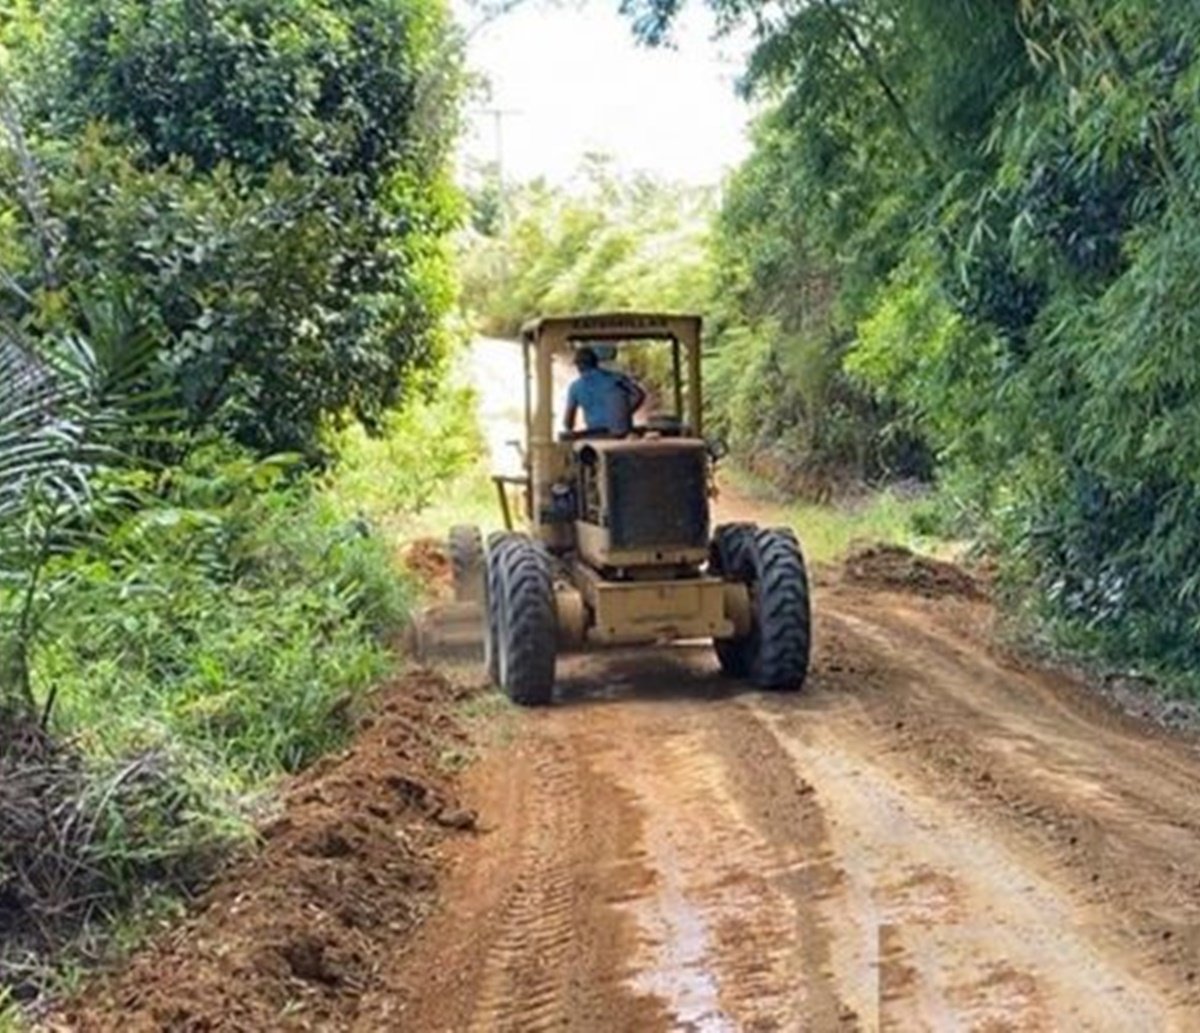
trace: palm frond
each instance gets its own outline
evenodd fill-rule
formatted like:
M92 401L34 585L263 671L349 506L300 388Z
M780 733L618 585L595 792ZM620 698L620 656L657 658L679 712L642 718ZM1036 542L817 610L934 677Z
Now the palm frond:
M45 602L41 575L53 557L76 548L99 526L105 505L119 501L98 491L106 473L126 462L130 444L163 396L154 379L155 346L141 334L102 336L101 348L77 335L62 335L35 348L12 332L0 333L0 710L32 705L29 674L29 655Z

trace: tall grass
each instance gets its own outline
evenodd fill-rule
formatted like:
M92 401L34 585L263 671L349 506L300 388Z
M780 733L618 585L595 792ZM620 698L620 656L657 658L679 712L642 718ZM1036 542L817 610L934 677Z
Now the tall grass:
M383 673L388 663L385 637L402 622L412 590L392 570L384 543L364 525L341 517L333 503L302 482L250 494L231 484L229 499L206 506L175 507L140 513L113 534L108 550L70 558L61 571L74 581L53 619L52 636L37 657L38 679L57 690L56 724L81 742L90 756L113 756L159 747L185 751L213 778L246 789L279 772L296 770L337 743L348 727L349 701Z
M760 522L780 523L792 527L801 540L806 558L813 562L835 562L842 559L858 541L900 545L918 552L943 553L949 544L938 532L939 527L933 513L935 499L924 493L904 493L895 489L871 492L833 502L820 504L794 501L759 478L743 470L726 468L722 478L735 492L763 510Z
M886 492L854 504L806 504L790 507L786 510L785 522L794 528L804 545L806 556L814 562L832 562L843 558L858 542L882 542L901 545L921 551L925 540L913 531L912 522L915 503Z

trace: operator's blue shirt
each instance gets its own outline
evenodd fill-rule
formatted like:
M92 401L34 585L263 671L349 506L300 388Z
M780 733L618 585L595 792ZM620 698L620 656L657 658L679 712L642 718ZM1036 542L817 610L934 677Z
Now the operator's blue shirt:
M581 372L580 376L570 386L567 399L569 406L574 405L582 409L588 430L602 429L614 434L627 435L632 427L632 406L635 389L629 378L619 373L599 368L591 368Z

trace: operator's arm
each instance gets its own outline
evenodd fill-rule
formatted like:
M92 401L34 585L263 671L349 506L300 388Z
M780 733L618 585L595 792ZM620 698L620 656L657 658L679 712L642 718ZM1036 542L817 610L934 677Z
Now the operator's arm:
M573 383L568 390L566 408L564 416L564 429L569 433L574 433L577 414L579 408L576 387L576 383Z
M637 412L645 403L647 399L647 393L637 381L626 375L621 375L621 387L629 397L629 411L631 415Z

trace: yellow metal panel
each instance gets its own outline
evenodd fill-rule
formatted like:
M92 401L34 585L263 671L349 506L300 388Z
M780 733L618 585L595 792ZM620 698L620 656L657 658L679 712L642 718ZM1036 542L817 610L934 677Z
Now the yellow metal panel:
M695 578L675 580L628 582L604 581L588 568L576 566L581 589L593 611L594 621L589 637L601 643L642 643L686 638L730 637L735 628L725 615L725 591L723 582L714 578Z
M655 549L630 549L618 550L611 547L609 529L580 521L575 526L577 547L582 557L595 566L617 568L688 566L697 567L707 559L707 548L668 547Z

